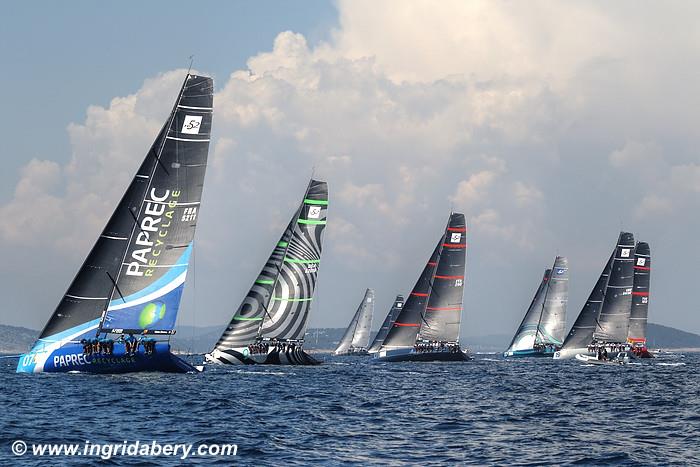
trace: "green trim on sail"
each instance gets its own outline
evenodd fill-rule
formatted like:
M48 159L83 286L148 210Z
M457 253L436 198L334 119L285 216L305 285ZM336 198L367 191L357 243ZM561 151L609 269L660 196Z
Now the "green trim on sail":
M299 302L313 301L313 298L289 298L277 297L273 297L272 300L279 301Z
M242 321L254 321L263 320L263 317L249 317L251 318L243 317L236 316L232 319Z
M320 259L310 259L308 260L302 259L286 258L285 256L284 260L285 262L299 264L316 264L320 263Z
M274 284L274 280L263 279L259 279L254 282L257 284L270 285Z
M306 204L313 205L328 205L328 200L318 200L308 199L304 199L304 203Z
M281 241L279 242L278 242L277 246L280 247L286 247L288 246L288 242Z
M325 225L327 221L323 220L316 220L302 219L298 219L297 223L301 224L318 225Z

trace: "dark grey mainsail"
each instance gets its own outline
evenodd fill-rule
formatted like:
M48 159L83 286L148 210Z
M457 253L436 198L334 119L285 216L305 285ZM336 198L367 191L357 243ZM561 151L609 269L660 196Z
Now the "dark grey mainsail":
M603 299L614 257L615 252L613 252L605 266L587 300L562 345L562 349L575 349L586 348L592 341Z
M609 278L606 287L600 313L597 322L597 327L594 333L594 338L601 342L624 343L627 339L632 298L632 293L634 274L634 238L632 233L626 232L621 232L615 250Z
M569 280L568 261L565 257L557 256L550 272L544 297L544 301L537 329L538 333L537 342L541 344L548 344L561 345L564 341L566 318L566 311L568 300L568 286Z
M463 214L453 213L450 217L448 225L442 239L442 243L435 272L433 276L427 304L424 311L419 332L418 339L436 342L458 342L462 315L466 260L466 222Z
M430 258L383 343L381 349L410 348L414 346L420 331L420 339L427 340L455 342L458 340L461 317L466 255L466 224L463 214L452 213L448 223Z
M74 338L82 331L128 332L170 332L174 326L189 260L199 207L207 161L213 110L213 83L211 78L187 74L171 113L115 210L54 313L40 334L40 340L68 332Z
M642 344L646 344L646 333L648 313L650 286L651 262L651 254L649 245L645 242L638 242L635 249L634 276L633 284L632 301L628 337L629 343Z
M326 223L326 215L328 203L328 191L326 182L311 180L301 204L295 213L258 277L214 348L221 350L246 346L261 339L302 340L305 334L307 321L315 288L322 247L322 236Z
M339 344L334 353L341 354L351 351L362 350L367 350L368 346L374 307L374 290L368 288L365 293L363 299L354 315Z
M404 297L401 295L397 295L390 310L386 316L384 321L378 332L372 342L368 350L370 353L377 352L381 346L396 318L398 314L404 306Z

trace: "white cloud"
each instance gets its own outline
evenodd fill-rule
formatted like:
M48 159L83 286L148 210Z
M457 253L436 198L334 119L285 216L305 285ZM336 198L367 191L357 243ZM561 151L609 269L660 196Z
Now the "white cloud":
M216 86L213 144L198 235L199 259L209 268L206 297L226 293L238 298L292 214L313 166L317 177L329 180L331 204L321 294L328 297L327 308L333 310L373 279L378 289L405 292L415 278L423 252L432 248L451 206L466 212L477 247L490 253L488 262L469 263L480 274L521 281L517 261L550 263L556 246L572 251L572 265L600 256L621 220L645 212L669 215L692 206L700 187L700 171L696 156L698 108L687 103L695 93L693 77L699 68L700 36L691 24L700 6L690 3L683 10L655 4L578 2L375 2L340 1L340 25L329 43L310 45L300 33L280 32L270 50L249 58L247 70L236 70ZM48 161L33 161L20 175L14 198L0 207L0 239L13 245L43 242L69 256L86 252L162 124L184 74L180 69L149 79L132 95L114 98L108 107L89 107L85 121L68 126L73 158L64 166ZM224 322L232 309L213 306L215 298L203 298L211 322ZM337 325L346 320L319 311L313 324ZM646 238L662 237L655 223L638 224ZM488 303L487 291L471 290L476 307ZM683 218L677 229L692 232L696 221ZM503 309L520 310L522 305L504 296ZM588 293L584 283L574 290L573 302Z

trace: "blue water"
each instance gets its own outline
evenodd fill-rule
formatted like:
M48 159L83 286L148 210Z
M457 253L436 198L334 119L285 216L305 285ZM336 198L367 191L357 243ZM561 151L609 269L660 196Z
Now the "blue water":
M236 458L189 458L185 463L229 465L373 465L491 465L684 465L700 463L700 355L690 355L628 366L584 366L575 361L557 362L548 359L506 360L482 355L468 363L371 363L367 357L325 357L326 364L318 367L210 367L202 374L174 375L149 373L106 376L83 374L14 374L14 360L0 359L0 464L38 465L74 462L93 464L99 459L75 458L54 459L11 455L10 444L18 439L36 443L149 441L187 443L234 443L239 446ZM174 465L181 462L170 458L112 457L105 465Z

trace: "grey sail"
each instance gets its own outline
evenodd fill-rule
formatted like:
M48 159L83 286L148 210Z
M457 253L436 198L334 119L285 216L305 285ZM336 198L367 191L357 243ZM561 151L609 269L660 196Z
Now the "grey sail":
M630 316L628 336L628 341L637 344L646 344L646 334L648 314L650 286L651 262L651 253L648 243L642 242L638 242L635 249L634 274L631 311Z
M593 340L593 335L597 325L597 321L614 258L614 251L605 266L587 300L562 345L562 349L573 349L586 348Z
M363 299L354 315L339 344L335 350L335 354L339 354L358 349L366 350L369 344L369 337L371 328L374 305L374 289L367 289L364 295Z
M466 260L466 222L463 214L454 213L450 215L449 223L443 236L435 272L433 276L427 303L424 311L418 338L422 340L437 342L458 342L462 315Z
M543 344L547 344L562 345L565 334L566 310L568 299L568 285L569 281L568 260L564 257L557 256L548 278L540 320L538 324L538 343Z
M262 339L303 340L315 289L321 254L323 233L326 223L326 215L328 203L328 191L326 182L311 180L301 203L257 278L214 348L221 350L248 345Z
M383 323L371 344L368 350L370 353L377 352L380 348L386 337L398 314L404 306L404 297L401 295L397 295L390 310L387 314Z
M634 238L632 234L627 232L621 232L615 250L611 269L594 335L595 339L602 342L623 343L627 341L630 313L632 301L632 293L634 274Z
M546 269L538 288L506 352L533 349L535 343L538 335L538 326L544 303L548 281L552 271L551 269Z

